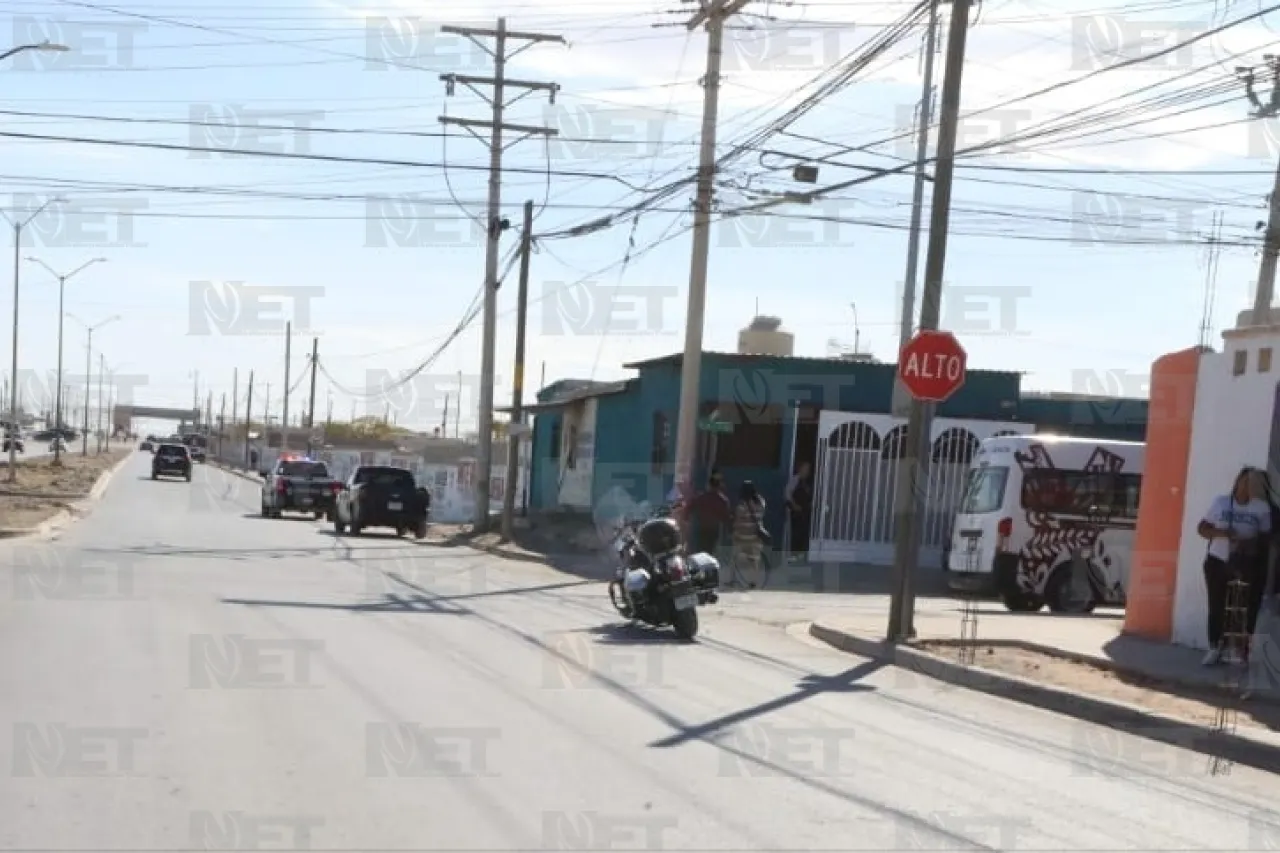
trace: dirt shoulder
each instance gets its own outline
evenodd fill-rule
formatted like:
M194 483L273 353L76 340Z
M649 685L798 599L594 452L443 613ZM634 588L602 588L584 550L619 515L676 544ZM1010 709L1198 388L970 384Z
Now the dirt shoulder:
M17 462L17 483L8 483L8 467L0 468L0 530L24 530L33 528L87 497L95 484L102 475L130 454L133 449L122 449L84 457L76 453L63 454L60 466L54 466L52 456Z
M1274 689L1277 674L1265 666L1256 667L1253 673L1241 667L1224 667L1216 674L1222 681L1202 685L1182 684L1017 646L979 642L974 648L972 662L975 666L1105 700L1116 701L1187 721L1212 726L1224 707L1234 708L1236 721L1240 726L1280 731L1280 705L1274 695L1264 695L1263 686ZM946 659L959 660L961 646L954 641L926 641L913 642L913 647ZM1260 682L1254 695L1246 695L1251 675Z

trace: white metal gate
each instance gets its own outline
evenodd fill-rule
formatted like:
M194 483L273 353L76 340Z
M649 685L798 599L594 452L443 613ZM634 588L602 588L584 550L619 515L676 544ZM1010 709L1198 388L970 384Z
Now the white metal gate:
M818 562L861 562L876 565L892 564L896 521L894 513L898 467L906 448L906 420L888 415L824 411L819 416L814 518L809 557ZM933 424L920 558L921 564L939 566L962 492L967 470L980 442L993 436L1031 434L1035 430L1032 424L935 418Z

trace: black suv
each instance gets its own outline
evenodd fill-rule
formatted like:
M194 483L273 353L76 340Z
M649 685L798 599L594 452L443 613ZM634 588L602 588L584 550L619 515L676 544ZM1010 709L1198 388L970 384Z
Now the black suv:
M192 461L190 453L187 447L181 444L169 443L158 444L152 463L151 479L156 480L162 475L167 476L184 477L189 483L192 478Z

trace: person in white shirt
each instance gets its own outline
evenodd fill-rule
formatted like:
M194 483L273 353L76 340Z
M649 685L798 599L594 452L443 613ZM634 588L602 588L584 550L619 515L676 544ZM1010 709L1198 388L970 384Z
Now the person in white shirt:
M1251 637L1260 610L1268 566L1273 514L1267 481L1262 471L1247 466L1237 475L1231 492L1214 499L1198 527L1198 533L1209 542L1203 568L1208 602L1208 637L1210 650L1203 661L1206 666L1214 665L1222 661L1228 588L1231 580L1238 577L1249 583L1246 633ZM1247 661L1248 647L1243 652Z

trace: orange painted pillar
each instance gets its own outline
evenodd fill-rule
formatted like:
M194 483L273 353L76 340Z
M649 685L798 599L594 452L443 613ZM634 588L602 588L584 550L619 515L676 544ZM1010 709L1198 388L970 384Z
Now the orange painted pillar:
M1149 415L1146 436L1145 465L1124 623L1124 632L1164 642L1171 640L1178 558L1183 522L1189 459L1199 366L1203 349L1198 347L1163 356L1154 362L1151 375Z

